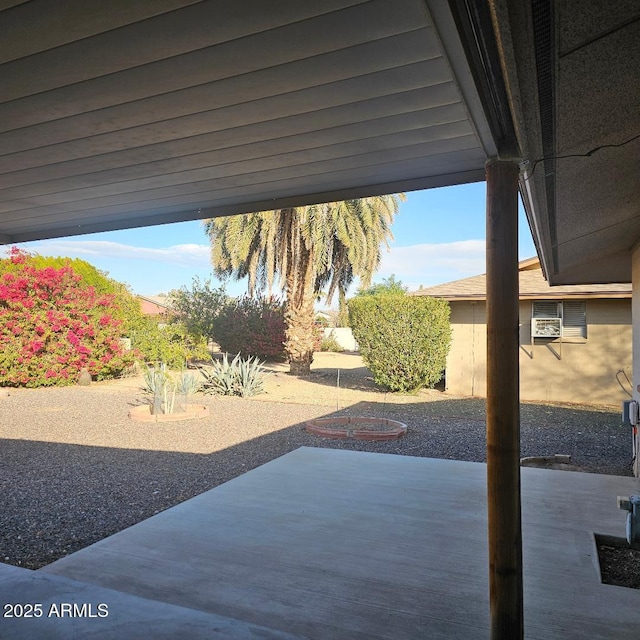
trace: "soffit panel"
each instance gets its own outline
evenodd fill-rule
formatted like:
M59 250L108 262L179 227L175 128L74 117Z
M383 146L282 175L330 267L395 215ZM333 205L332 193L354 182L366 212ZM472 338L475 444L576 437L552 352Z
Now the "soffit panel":
M324 174L319 174L317 168L302 168L295 172L272 173L261 182L246 179L242 185L241 177L235 176L231 179L218 182L214 192L193 193L186 197L152 201L154 224L233 214L246 202L251 212L265 210L273 206L272 194L276 189L279 194L279 206L296 206L301 188L308 189L307 202L313 203L397 192L408 185L412 189L424 189L438 186L480 181L484 175L483 170L476 168L481 154L475 149L428 159L426 168L432 170L432 177L424 178L421 172L417 177L411 174L414 164L413 160L339 170L334 163ZM111 204L93 209L80 208L60 216L53 212L43 216L52 238L74 233L60 233L61 228L75 230L77 225L92 224L95 230L111 230L125 227L112 225L113 221L131 221L130 226L146 226L147 222L149 202L118 205ZM25 236L25 241L34 239L44 222L35 217L13 223ZM332 186L332 191L312 191L314 186L324 187L328 180ZM365 179L373 181L355 190L352 186L355 180L363 184ZM215 197L216 210L206 209ZM189 206L189 217L185 217L185 201Z
M603 36L561 57L558 65L557 134L557 156L587 154L599 146L622 144L639 135L638 100L640 93L640 73L637 64L629 64L633 60L640 61L640 20ZM585 261L631 249L640 235L640 182L637 178L637 168L640 163L640 138L619 147L602 149L587 157L571 157L557 161L557 191L556 210L559 272Z
M300 2L296 0L284 0L268 3L257 0L236 0L232 2L205 1L162 15L155 15L155 0L142 2L147 17L139 16L136 21L95 35L90 32L78 33L75 40L63 46L42 50L34 43L37 51L5 64L0 85L4 99L14 99L117 73L234 40L240 40L303 20L312 20L324 14L329 18L326 27L333 26L343 20L350 22L355 18L348 14L349 7L362 10L355 15L367 25L368 15L365 0L327 0L320 3ZM11 59L13 42L27 36L29 25L23 14L29 10L30 3L11 10L15 25L7 38L1 40L0 59ZM59 0L55 3L46 3L46 15L51 16L50 9L62 14L56 29L67 30L67 24L82 28L82 17L75 9L73 0ZM97 0L87 0L84 11L100 11L105 5Z
M64 3L47 0L31 0L12 11L4 11L2 17L2 43L0 47L0 64L36 54L128 25L132 23L198 3L200 0L155 0L151 2L124 0L111 0L100 7L82 0L68 0ZM0 10L10 9L12 5L19 5L19 2L2 2L0 6ZM68 19L70 15L74 16L73 22Z
M74 138L51 145L46 138L41 146L37 146L40 138L36 131L31 138L23 136L30 148L12 153L10 145L2 145L6 153L0 157L0 168L11 167L14 171L47 163L62 162L94 155L125 151L132 148L154 145L149 154L157 157L159 150L157 145L175 140L191 139L217 131L235 129L234 134L241 133L238 129L251 124L265 123L264 136L273 121L308 114L313 123L317 117L326 120L321 111L350 104L357 105L352 121L367 120L370 108L376 110L378 99L397 96L396 100L387 100L384 115L391 115L404 110L401 95L413 90L429 88L423 97L424 101L420 106L440 106L444 104L455 104L458 100L454 87L437 61L410 64L398 69L388 70L314 87L288 91L272 97L243 102L190 115L169 117L138 126L105 133ZM73 135L73 118L64 124L69 138ZM174 114L171 110L155 111L155 113ZM426 84L426 77L432 78L433 84ZM11 134L0 135L0 141ZM21 137L17 134L14 139L21 142Z
M498 1L501 6L508 6L509 24L516 27L512 33L513 48L508 64L521 92L519 107L523 115L518 125L526 138L528 154L522 186L531 226L547 277L552 284L580 284L631 281L629 250L640 238L640 181L636 178L640 155L638 98L640 92L640 6L637 2L597 0L587 3L568 0L534 3L535 7L551 6L551 51L544 48L544 29L536 33L534 14L517 15L518 1ZM545 102L545 72L544 57L551 53L552 103ZM545 133L552 137L553 145L550 154L542 145ZM538 60L530 33L538 36ZM554 115L546 125L542 113Z

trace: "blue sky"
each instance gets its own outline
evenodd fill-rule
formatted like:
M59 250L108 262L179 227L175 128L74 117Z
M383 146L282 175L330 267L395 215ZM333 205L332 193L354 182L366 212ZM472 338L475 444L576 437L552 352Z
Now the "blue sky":
M394 239L388 252L384 250L380 269L373 280L378 282L392 274L412 290L478 274L485 272L485 182L407 193L407 200L402 204L393 226ZM112 278L127 283L135 293L153 295L191 284L194 277L207 278L211 276L208 241L200 221L174 224L26 243L18 246L43 255L78 257L109 273ZM520 210L519 257L523 260L536 254L524 213ZM232 295L238 295L246 291L246 283L229 282L226 290Z

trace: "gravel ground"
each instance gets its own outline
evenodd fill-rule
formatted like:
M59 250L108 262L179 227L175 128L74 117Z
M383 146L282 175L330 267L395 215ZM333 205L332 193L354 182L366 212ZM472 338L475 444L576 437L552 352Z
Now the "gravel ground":
M146 401L136 384L126 383L56 389L14 390L9 397L0 397L0 562L36 569L301 446L336 448L485 462L485 413L483 400L451 398L426 401L419 396L395 404L381 394L378 401L359 401L340 411L328 406L205 396L197 400L210 406L210 416L200 420L161 424L133 423L128 417L129 408ZM584 471L630 476L630 433L620 422L618 410L551 405L522 404L522 456L570 454L574 463ZM376 443L320 439L304 432L304 422L310 418L343 414L379 416L399 420L409 425L408 435L398 441Z

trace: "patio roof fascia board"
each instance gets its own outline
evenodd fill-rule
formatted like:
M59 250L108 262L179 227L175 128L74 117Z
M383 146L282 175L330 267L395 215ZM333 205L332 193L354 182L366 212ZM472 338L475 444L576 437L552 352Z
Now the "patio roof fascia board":
M622 292L613 292L591 293L578 292L572 293L563 292L557 293L524 293L520 295L520 300L537 300L556 299L560 300L567 299L583 299L587 300L592 299L631 299L633 294L629 291L628 293Z
M551 238L553 237L547 213L547 191L542 171L534 172L536 165L531 162L544 156L543 148L538 68L533 51L540 49L540 44L536 39L532 3L522 3L517 0L488 0L493 18L496 39L499 43L500 59L515 131L521 153L519 190L527 221L544 276L550 283L555 272L554 255Z
M142 215L128 216L120 214L118 218L84 223L77 225L67 225L56 228L48 228L43 231L27 231L10 235L0 235L0 245L18 243L93 233L119 230L123 228L139 228L223 216L293 207L365 197L478 182L484 181L484 169L480 169L372 185L367 185L333 191L280 198L260 200L248 203L232 204L218 207L214 210L196 208L163 214L155 214L151 211Z
M486 295L464 295L456 296L444 294L431 294L418 292L414 292L413 295L436 298L445 300L450 302L457 301L486 301Z
M609 292L593 293L577 292L573 293L561 292L545 293L547 292L533 293L520 293L519 300L548 300L583 299L587 300L594 299L631 299L632 295L631 291L628 292ZM450 302L459 301L486 301L486 294L468 295L458 295L436 294L423 293L419 292L412 292L412 295L430 297L442 299Z
M455 24L455 30L465 54L467 63L483 108L485 118L491 131L496 154L486 153L489 158L497 156L501 159L520 160L522 156L512 116L511 107L507 91L489 3L466 0L448 0L448 8ZM470 100L465 96L468 107Z
M425 8L429 22L433 25L434 31L440 48L445 54L444 58L459 92L463 99L464 108L469 117L469 121L473 128L487 158L497 156L498 152L492 127L476 82L468 61L468 56L456 22L450 8L446 4L436 0L425 0Z
M533 178L533 173L525 166L521 174L520 181L520 195L529 228L536 252L539 257L540 264L543 275L548 282L552 281L553 268L549 260L551 253L548 243L544 241L545 234L542 232L543 224L543 215L541 215L540 206L534 206L534 202L540 203L540 198L536 197L537 190Z

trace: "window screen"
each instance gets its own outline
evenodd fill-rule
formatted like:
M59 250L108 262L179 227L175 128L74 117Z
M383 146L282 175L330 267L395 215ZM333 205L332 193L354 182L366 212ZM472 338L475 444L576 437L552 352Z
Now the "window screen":
M563 301L563 337L587 337L586 310L586 301L581 300L575 301Z
M534 301L533 306L533 318L557 318L561 317L561 303L554 301Z

